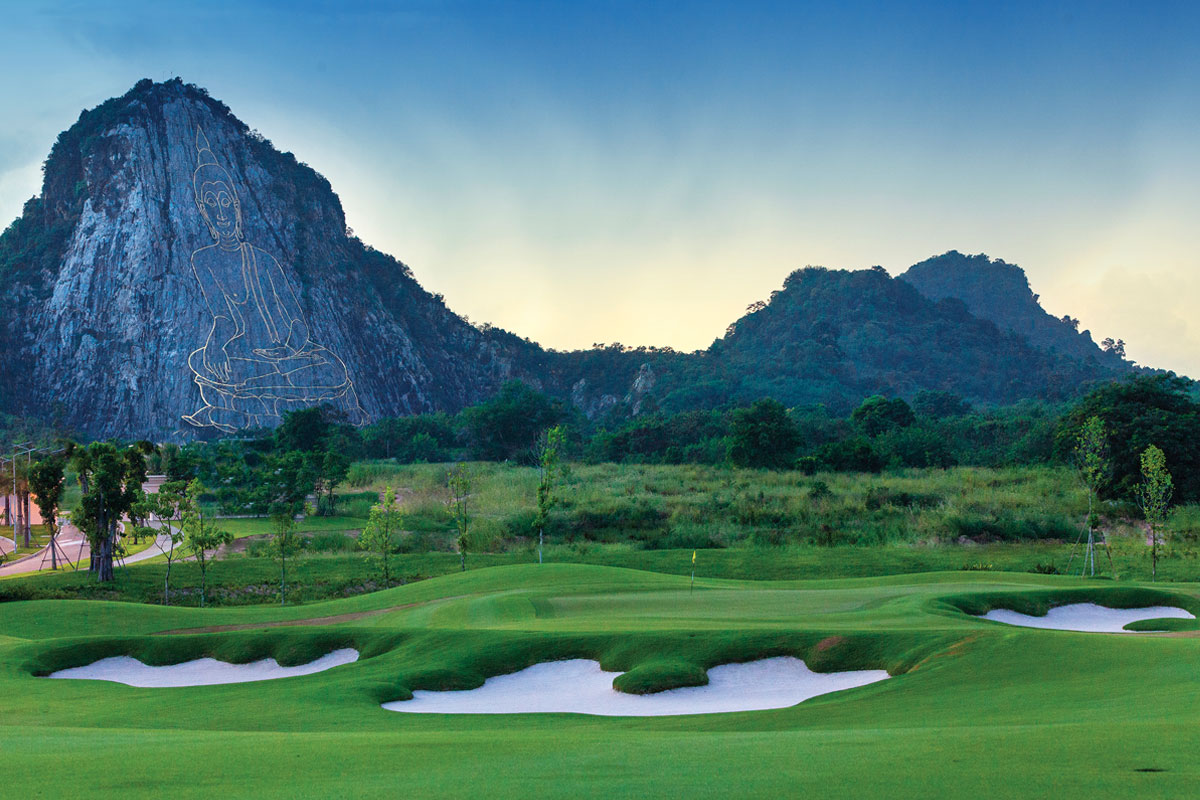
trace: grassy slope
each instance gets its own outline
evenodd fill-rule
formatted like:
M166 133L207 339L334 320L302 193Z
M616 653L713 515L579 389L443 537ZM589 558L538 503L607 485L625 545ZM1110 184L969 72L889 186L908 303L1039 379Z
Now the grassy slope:
M1024 630L972 620L939 598L1001 593L1009 596L1080 587L1078 579L1014 574L960 573L768 583L700 578L692 595L686 577L592 566L549 564L479 570L343 600L301 606L199 609L78 601L11 603L0 607L0 748L23 756L5 768L5 789L17 796L158 796L155 786L170 782L172 796L373 797L405 792L433 796L774 797L1045 796L1073 797L1186 796L1198 783L1200 688L1194 669L1197 639L1160 636L1110 636ZM886 666L898 674L893 680L776 711L680 718L612 719L564 715L453 717L397 715L377 706L414 688L477 684L484 676L555 656L590 655L611 668L627 669L667 658L697 666L779 652L804 654L824 668ZM29 672L88 660L106 647L161 660L209 652L247 659L268 653L294 661L349 640L371 657L319 675L256 684L165 690L40 680ZM381 610L393 610L321 628L279 628L198 635L148 636L157 631ZM48 782L46 766L109 750L116 740L133 755L95 770L57 770ZM1176 585L1181 603L1196 604L1197 586ZM1102 592L1112 585L1097 581L1082 587Z
M1053 564L1064 570L1072 547L1055 541L974 546L914 546L901 544L871 547L824 547L800 545L777 547L741 547L722 550L700 550L697 561L698 577L784 580L907 574L981 567L1004 572L1032 572L1038 564ZM0 598L86 598L160 602L165 567L160 556L131 570L118 570L115 583L99 587L84 571L0 579ZM290 600L307 602L355 594L376 588L380 570L366 553L304 556L289 563ZM547 548L547 561L633 568L678 575L690 575L692 550L640 550L620 545L557 545ZM234 557L214 564L210 573L210 601L226 605L277 601L278 565L269 558ZM397 554L392 561L393 574L410 581L459 572L459 557L453 552ZM1114 549L1114 566L1122 581L1150 577L1148 549L1137 542ZM173 604L198 605L199 570L193 563L177 563L172 570ZM1159 578L1163 582L1200 581L1200 561L1182 556L1159 561ZM536 562L536 551L524 550L469 555L468 564L472 569ZM1102 559L1103 575L1108 576L1108 560ZM1073 571L1077 573L1081 562L1076 557Z

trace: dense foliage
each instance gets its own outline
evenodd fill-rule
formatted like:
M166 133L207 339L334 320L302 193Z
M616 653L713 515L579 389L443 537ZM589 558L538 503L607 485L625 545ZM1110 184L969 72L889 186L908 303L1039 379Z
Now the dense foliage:
M1176 499L1185 502L1200 501L1200 404L1189 393L1191 381L1168 374L1141 377L1099 387L1082 399L1064 418L1056 436L1056 449L1060 457L1069 458L1088 419L1098 416L1107 431L1110 468L1100 488L1101 496L1134 500L1142 476L1140 460L1143 452L1152 445L1162 450L1165 456L1165 466L1175 478Z

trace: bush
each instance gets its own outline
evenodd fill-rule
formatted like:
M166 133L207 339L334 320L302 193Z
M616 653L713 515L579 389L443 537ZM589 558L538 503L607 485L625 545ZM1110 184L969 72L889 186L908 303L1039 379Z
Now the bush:
M630 502L608 502L596 507L571 509L566 523L569 530L586 534L605 529L617 529L625 531L642 531L664 529L668 516L666 511L643 500Z
M1077 532L1075 527L1062 518L1037 518L1015 517L1003 513L990 515L976 514L959 514L948 517L946 522L953 535L981 542L1057 539L1064 540L1072 538Z
M943 503L941 496L930 494L921 494L898 490L885 486L875 486L868 490L863 506L868 510L878 510L886 506L911 509L926 509L935 508Z
M816 460L826 469L837 472L879 472L884 466L883 460L875 451L869 441L861 437L825 444L816 453Z

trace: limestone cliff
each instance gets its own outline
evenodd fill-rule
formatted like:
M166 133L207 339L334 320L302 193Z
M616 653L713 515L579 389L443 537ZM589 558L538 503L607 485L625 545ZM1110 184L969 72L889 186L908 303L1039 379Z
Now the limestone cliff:
M56 143L47 162L43 193L5 236L7 248L39 253L37 264L14 257L6 288L5 350L21 374L8 376L8 405L27 414L50 417L95 436L198 434L183 418L205 407L204 388L229 402L246 423L273 424L272 415L291 407L329 400L373 417L459 407L484 397L507 377L531 379L541 349L499 331L478 331L420 288L405 266L348 236L342 209L326 180L290 155L279 152L201 90L176 80L159 85L145 80L126 95L85 113ZM222 251L198 199L197 169L206 158L226 177L239 213L239 235L256 263L244 269L239 250L215 271L197 265L193 254ZM223 383L201 367L206 342L221 314L241 320L225 333L235 374ZM329 394L337 388L331 369L351 383L355 400ZM292 347L273 361L252 353ZM305 325L303 335L288 344L286 332ZM198 135L208 150L202 157Z

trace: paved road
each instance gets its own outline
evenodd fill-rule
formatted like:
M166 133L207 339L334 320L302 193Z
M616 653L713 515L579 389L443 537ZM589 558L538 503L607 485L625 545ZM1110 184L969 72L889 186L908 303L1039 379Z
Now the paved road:
M90 556L90 549L85 539L79 531L67 524L57 538L60 548L60 554L63 550L72 563L86 564ZM0 566L0 576L31 573L50 568L51 560L48 546L15 561L9 561ZM161 533L148 548L123 559L123 564L128 565L150 559L172 548L170 533Z
M50 568L51 560L48 545L28 555L21 556L14 560L6 560L0 567L0 576L28 573ZM71 563L82 563L90 557L90 550L85 538L78 530L69 524L64 524L57 538L61 554L64 550ZM146 549L123 560L126 565L153 558L172 548L170 534L160 534L155 543ZM151 475L141 487L146 494L156 494L165 480L165 476ZM0 553L7 557L13 550L13 540L0 536ZM31 522L35 525L41 524L41 518L36 505L31 503ZM2 515L4 496L0 494L0 515ZM151 521L152 526L161 527L161 522ZM123 532L123 523L119 523Z

